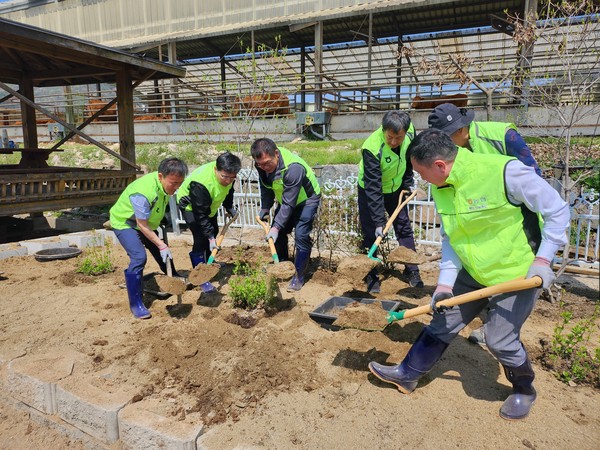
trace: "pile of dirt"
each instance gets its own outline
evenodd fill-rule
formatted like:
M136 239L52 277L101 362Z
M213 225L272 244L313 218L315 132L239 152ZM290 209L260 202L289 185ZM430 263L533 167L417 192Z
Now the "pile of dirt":
M353 302L340 311L337 318L332 324L341 328L350 328L368 331L382 331L388 324L386 317L386 313L382 306L381 302L375 302L366 304L358 302Z

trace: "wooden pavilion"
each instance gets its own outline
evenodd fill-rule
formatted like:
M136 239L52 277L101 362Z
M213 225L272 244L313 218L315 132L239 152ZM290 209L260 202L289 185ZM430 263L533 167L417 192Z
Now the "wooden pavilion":
M20 163L0 165L0 216L5 216L111 203L136 176L134 125L133 92L138 85L147 80L185 77L185 69L35 27L0 18L0 89L9 94L0 98L0 104L14 97L20 99L23 136L23 146L19 148L0 146L0 154L21 153ZM34 87L84 85L97 83L115 83L117 96L76 127L66 122L35 102ZM120 170L88 169L77 167L48 166L47 159L52 152L62 151L61 146L75 134L119 159L121 163ZM114 151L86 134L82 129L113 106L118 106L119 153ZM65 136L50 148L38 148L36 110L64 127Z

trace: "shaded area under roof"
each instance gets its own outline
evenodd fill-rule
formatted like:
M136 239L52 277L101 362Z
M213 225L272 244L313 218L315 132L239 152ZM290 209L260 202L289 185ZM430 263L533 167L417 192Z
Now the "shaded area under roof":
M30 79L35 87L104 83L115 83L118 72L127 71L133 80L158 79L180 77L185 77L185 69L82 40L9 20L0 18L0 81L17 84L24 78Z

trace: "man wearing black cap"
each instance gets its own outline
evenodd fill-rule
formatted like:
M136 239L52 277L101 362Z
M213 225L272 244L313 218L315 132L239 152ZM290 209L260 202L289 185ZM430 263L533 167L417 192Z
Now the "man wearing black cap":
M541 171L528 146L518 132L516 127L513 123L493 122L479 122L473 121L475 112L446 103L436 107L429 116L428 121L429 127L438 129L449 135L454 143L459 147L465 148L475 153L501 154L515 157L527 166L532 167L537 175L542 176ZM485 346L485 339L482 327L470 333L469 341Z
M524 164L533 168L537 174L541 176L541 171L528 146L518 132L516 127L513 123L495 122L480 122L474 121L474 111L458 107L450 103L446 103L436 107L429 116L428 120L429 128L439 129L449 135L454 143L459 147L465 148L475 153L501 154L516 157Z

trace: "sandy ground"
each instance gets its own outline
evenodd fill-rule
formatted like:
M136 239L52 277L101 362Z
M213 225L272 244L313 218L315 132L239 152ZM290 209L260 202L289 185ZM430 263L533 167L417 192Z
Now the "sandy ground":
M529 418L515 423L498 418L498 409L511 390L497 362L486 350L465 340L472 327L465 329L410 397L372 377L367 368L368 362L399 363L430 316L422 316L389 325L382 333L348 329L332 332L312 320L308 313L331 296L372 297L360 291L341 292L336 275L317 269L318 261L311 262L312 277L299 293L288 294L282 281L279 310L264 314L235 313L227 294L233 259L241 257L270 259L268 247L261 243L259 248L248 244L241 250L225 247L215 259L225 264L215 278L218 294L202 295L198 289L185 291L180 308L176 296L160 299L150 295L144 296L154 317L145 321L132 319L122 284L127 257L119 246L114 248L115 273L94 278L76 274L77 259L39 263L30 256L0 260L0 356L7 358L23 355L42 355L62 348L86 355L74 370L78 373L108 373L115 384L136 392L135 398L157 412L180 421L206 423L203 445L210 449L268 448L272 449L449 448L506 449L597 449L600 441L600 392L590 387L564 385L534 361L538 399ZM32 449L85 448L85 442L64 436L35 422L0 394L0 449ZM426 289L410 289L397 268L383 282L379 299L401 301L404 308L427 303L437 277L436 262L422 266ZM559 315L558 306L541 300L523 330L523 340L533 356L540 354L540 339L550 339ZM590 314L598 297L597 280L566 277L566 300L580 318ZM189 271L190 238L170 239L175 262L180 273ZM154 261L149 261L146 273L159 270Z

